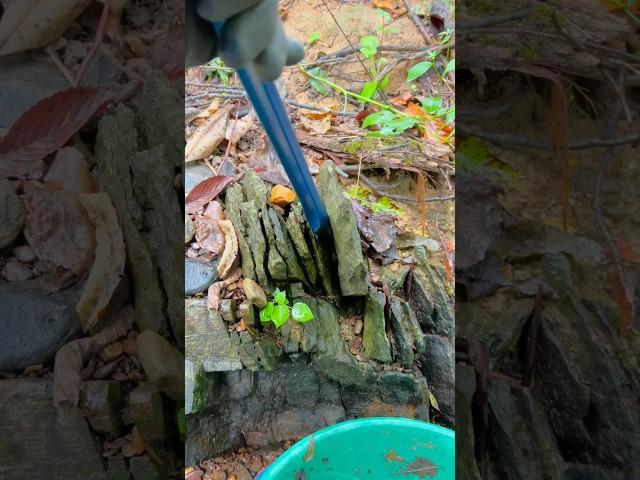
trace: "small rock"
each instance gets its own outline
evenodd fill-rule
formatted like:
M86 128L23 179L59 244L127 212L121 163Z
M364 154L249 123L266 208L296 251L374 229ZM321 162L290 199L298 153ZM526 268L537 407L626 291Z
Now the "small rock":
M7 180L0 177L0 248L10 245L18 236L22 231L24 224L24 208L22 202L16 194L13 185Z
M242 286L248 301L259 308L264 308L267 304L267 300L266 295L263 289L254 281L246 277L242 282Z
M190 215L185 215L184 239L184 241L185 245L192 241L195 235L195 227Z
M2 271L2 275L7 281L12 282L18 282L27 280L33 277L33 273L31 269L17 261L17 260L13 258L8 260Z
M111 480L130 480L130 474L127 467L124 457L117 455L108 458L108 469L110 476Z
M258 473L260 471L264 468L264 463L261 457L259 456L257 457L252 457L252 458L248 466L250 470L254 472L254 473Z
M364 324L363 320L359 319L357 319L354 324L354 328L353 329L355 334L358 335L362 332L364 325Z
M204 471L197 469L195 469L185 476L185 480L201 480L203 476Z
M31 246L27 245L23 245L17 247L13 249L13 254L19 262L28 263L34 262L36 260L36 256Z
M281 207L285 207L294 201L296 197L296 195L294 191L282 185L275 185L271 191L270 202Z
M81 396L79 405L83 415L87 418L92 428L97 432L108 434L112 437L118 436L121 432L123 425L120 416L120 411L122 404L122 394L121 385L119 382L104 380L87 381L82 384Z
M384 363L391 363L392 359L389 341L386 335L384 310L385 304L385 295L381 292L370 292L366 299L364 325L363 342L364 350L368 357Z
M223 470L215 470L211 472L207 472L204 476L204 480L227 480L227 475L225 471Z
M108 345L101 350L99 354L100 358L105 362L109 362L114 360L120 357L124 352L124 347L122 342L117 341Z
M130 460L130 471L132 476L132 480L160 480L161 477L155 468L149 457L147 455L143 456L132 457Z
M224 299L220 301L219 311L223 318L227 322L232 323L236 321L237 305L237 301L234 299Z
M165 429L164 408L162 396L157 388L153 385L144 382L131 392L128 397L128 406L127 418L128 422L135 424L146 446L151 446L155 443L163 443L165 435Z
M237 478L237 480L253 480L253 477L247 468L242 465L237 465L234 469L234 473Z
M169 343L164 337L150 330L146 330L137 337L136 343L140 361L144 370L151 382L161 390L176 400L183 401L184 395L184 358L181 352Z
M205 262L190 258L185 261L185 296L191 296L205 291L217 278L217 266L218 262Z

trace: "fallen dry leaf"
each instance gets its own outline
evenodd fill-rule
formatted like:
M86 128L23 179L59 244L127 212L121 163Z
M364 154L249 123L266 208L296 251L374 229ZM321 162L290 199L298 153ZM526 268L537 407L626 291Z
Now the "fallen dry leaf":
M300 122L303 127L312 133L317 134L324 134L328 132L331 128L331 115L325 116L317 120L315 120L306 116L300 116Z
M185 148L185 162L189 162L203 159L209 156L225 138L226 129L229 112L231 108L229 105L220 109L198 128L189 139Z
M226 279L233 268L237 267L238 253L238 241L232 222L228 220L223 220L218 223L224 235L224 249L219 265L218 263L217 271L220 279Z
M233 145L237 144L240 139L252 128L255 122L256 116L252 113L250 113L237 120L228 123L227 128L225 134L225 138Z
M126 259L124 237L118 221L117 213L107 193L98 193L94 194L80 194L80 201L87 212L96 230L96 242L95 259L87 280L81 297L76 307L83 331L88 332L96 326L110 301L123 276Z
M127 437L128 439L128 443L122 447L122 455L128 458L135 456L140 455L145 451L144 443L140 434L138 430L137 426L134 425L131 432Z
M222 207L219 202L215 201L210 202L204 214L195 217L194 222L196 231L195 236L197 242L202 248L219 256L222 254L224 248L225 240L224 234L219 225L219 221L224 219L224 215Z
M425 117L427 116L426 112L423 109L423 108L412 102L409 102L407 105L406 113L412 116Z
M281 207L285 207L291 203L296 199L296 195L294 191L287 187L282 185L275 185L271 191L270 199L270 203L277 205Z
M307 463L314 459L315 453L315 441L313 437L314 436L311 436L305 453L304 458L305 463Z
M224 191L229 184L234 180L234 176L214 176L204 180L193 188L185 199L185 208L188 213L194 213L207 204Z
M76 193L63 191L51 191L38 182L25 182L23 199L26 209L24 235L39 259L74 272L77 278L82 278L89 270L93 261L96 241L94 225L82 205Z
M397 235L398 230L396 224L395 216L387 212L381 212L375 213L370 209L361 205L358 201L354 200L352 202L353 209L356 216L356 222L359 230L365 239L369 242L376 252L381 253L387 251L391 246Z
M384 455L384 456L388 463L396 462L400 463L404 463L406 461L401 457L392 449L388 452Z
M95 190L94 180L91 174L89 165L84 156L80 151L72 147L65 147L58 150L52 163L43 179L48 185L54 189L64 190L81 193L93 193Z
M42 159L62 146L76 133L103 107L112 99L112 95L109 91L85 87L69 88L42 100L28 110L15 122L7 134L0 143L0 176L9 177L21 177L28 173L39 164Z
M395 106L406 106L413 96L411 92L405 92L403 93L402 93L397 96L390 99L390 103Z
M67 29L92 1L90 0L20 0L5 4L5 10L0 22L0 56L47 46L60 38Z
M408 476L416 476L422 479L427 478L425 477L433 478L437 475L439 468L427 459L422 457L415 457L417 458L398 474Z
M76 406L78 403L82 379L81 373L84 364L91 355L116 340L127 336L132 327L134 320L134 308L127 304L112 324L93 336L74 340L62 347L56 354L54 364L53 404L57 407L68 405Z
M194 118L194 120L197 119L206 119L212 116L220 107L220 99L216 97L209 106L197 114Z

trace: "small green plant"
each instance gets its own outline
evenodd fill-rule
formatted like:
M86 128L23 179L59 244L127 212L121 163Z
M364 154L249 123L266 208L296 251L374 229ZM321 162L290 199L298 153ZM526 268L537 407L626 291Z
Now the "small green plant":
M276 288L273 295L273 300L266 305L260 312L260 319L261 323L265 323L272 322L276 328L281 328L291 317L296 321L300 323L307 323L315 318L310 308L307 304L300 302L295 303L293 307L289 307L289 300L287 299L286 292Z
M384 91L388 86L390 78L388 74L379 80L378 78L382 67L388 63L387 58L377 58L379 42L377 37L373 35L369 35L361 38L360 43L360 52L364 58L371 62L371 76L373 79L365 84L361 90L360 95L368 99L374 98L378 95L378 91Z
M320 33L316 31L313 31L308 38L305 46L308 48L314 44L320 41L321 37Z
M389 213L396 215L403 214L402 210L393 205L393 204L389 198L384 196L375 201L370 201L372 194L370 190L358 185L353 185L347 188L347 194L351 199L356 200L363 206L371 209L374 213L378 213L382 212Z
M435 96L433 97L426 97L421 100L423 110L432 117L444 117L445 124L451 124L455 119L455 105L446 108L443 103L443 98L440 96Z
M380 130L368 133L368 136L396 136L411 128L421 124L420 118L403 115L401 115L389 110L381 110L369 115L363 120L362 127L365 128L375 125L380 125Z
M327 72L318 66L313 68L312 68L305 72L309 79L309 83L313 89L325 97L331 93L331 89L328 85L329 81L328 77Z
M208 83L212 79L217 76L222 82L226 86L230 85L230 73L231 69L227 68L219 57L217 57L212 60L205 65L209 71L207 78Z

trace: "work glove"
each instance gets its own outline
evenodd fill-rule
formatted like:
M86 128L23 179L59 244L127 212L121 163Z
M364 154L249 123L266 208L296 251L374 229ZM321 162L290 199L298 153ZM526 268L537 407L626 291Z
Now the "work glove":
M292 65L300 61L304 55L304 49L297 41L286 37L280 18L277 0L186 0L186 67L204 64L217 56L221 57L226 65L233 68L251 68L259 78L266 81L275 80L280 74L285 65ZM213 22L222 24L218 35L213 28Z

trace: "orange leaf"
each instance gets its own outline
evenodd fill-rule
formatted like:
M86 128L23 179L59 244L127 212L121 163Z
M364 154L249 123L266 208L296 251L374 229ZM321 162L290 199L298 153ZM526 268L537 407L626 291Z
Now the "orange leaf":
M402 93L397 96L390 99L390 103L395 106L405 106L411 99L413 95L409 92L406 92Z
M388 11L388 12L393 13L397 7L395 6L393 1L391 0L373 0L372 5L377 8Z
M426 117L427 115L425 111L421 107L416 104L410 101L407 105L406 113L412 116Z
M618 239L616 243L617 248L620 256L623 260L631 262L640 263L640 243L627 242L627 241Z

